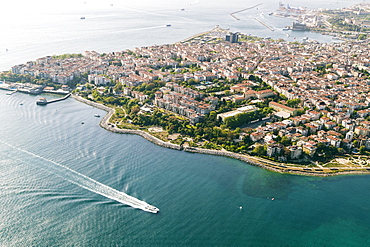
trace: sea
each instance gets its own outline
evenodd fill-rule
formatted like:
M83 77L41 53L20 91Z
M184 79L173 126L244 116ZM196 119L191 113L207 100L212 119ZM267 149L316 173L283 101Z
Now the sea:
M0 91L0 247L51 246L369 246L370 216L370 175L349 175L322 178L274 173L231 158L183 152L159 147L136 135L110 133L99 126L101 119L93 115L105 116L105 112L77 101L72 98L44 106L34 104L39 96L17 93L8 96L5 91ZM10 70L13 65L24 63L46 55L77 53L92 50L103 53L159 44L170 44L210 29L217 25L234 31L261 37L281 38L298 41L305 37L323 42L334 42L333 37L307 32L291 32L281 31L293 21L267 15L277 9L279 2L270 0L252 1L231 0L227 1L194 0L190 1L160 0L113 1L48 1L44 0L26 1L1 1L0 30L0 71ZM130 207L100 194L96 188L102 184L135 197L159 208L161 212L154 214ZM295 7L324 8L338 8L354 5L353 1L292 1L283 3ZM259 5L236 15L240 20L233 19L229 13ZM258 18L274 28L273 33L253 18ZM44 94L48 101L60 96Z

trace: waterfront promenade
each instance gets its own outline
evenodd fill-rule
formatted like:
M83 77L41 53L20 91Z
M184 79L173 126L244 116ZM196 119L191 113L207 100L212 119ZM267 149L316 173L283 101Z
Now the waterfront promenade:
M345 167L337 168L326 168L322 167L318 168L312 168L298 167L291 164L280 163L259 157L235 153L224 150L218 150L206 149L195 147L186 147L161 140L158 138L142 130L125 129L121 129L109 123L110 118L114 113L115 110L102 104L91 101L76 95L72 95L72 97L79 101L105 111L108 113L101 119L100 126L103 128L114 133L125 134L133 134L138 135L155 144L162 147L189 152L229 157L240 160L252 165L258 166L267 170L276 172L310 176L319 176L324 177L328 176L352 174L369 174L370 170L362 167L353 167L349 168Z

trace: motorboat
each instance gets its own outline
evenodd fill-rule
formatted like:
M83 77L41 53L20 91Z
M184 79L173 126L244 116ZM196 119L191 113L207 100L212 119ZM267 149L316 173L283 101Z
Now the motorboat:
M157 207L149 205L148 203L147 205L145 205L142 209L142 210L153 213L158 213L159 211L159 209Z

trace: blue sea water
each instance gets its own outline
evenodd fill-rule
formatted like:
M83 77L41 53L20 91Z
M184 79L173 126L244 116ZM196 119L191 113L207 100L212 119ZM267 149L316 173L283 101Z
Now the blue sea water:
M1 200L0 209L0 246L366 246L370 244L368 237L370 217L370 202L367 195L370 188L369 176L346 176L326 178L317 178L273 173L230 158L188 153L159 147L138 136L114 134L98 127L99 119L94 116L95 112L103 116L103 111L85 105L70 98L65 101L44 106L36 106L37 97L18 93L9 96L0 90L0 149L0 196ZM136 197L160 208L160 214L153 214L129 207L85 189L67 180L68 174L63 175L64 170L55 168L54 162L63 165L95 180Z
M0 92L0 246L239 246L370 246L368 235L370 224L370 201L368 195L370 187L370 177L363 175L320 178L278 174L229 158L189 153L159 147L138 136L114 134L99 127L99 120L94 114L104 115L104 112L71 99L45 106L36 106L37 96L21 94L6 95L5 90ZM0 67L4 70L15 64L35 59L39 56L76 52L92 49L101 52L115 51L145 45L171 43L211 28L217 24L237 31L274 37L271 32L251 21L254 14L248 13L240 14L241 21L237 22L228 16L229 12L255 5L255 2L233 1L226 3L205 1L173 2L156 1L150 2L141 0L129 4L122 1L112 1L113 5L87 1L91 5L88 12L83 2L78 2L78 8L68 8L61 3L56 7L45 1L42 9L27 12L27 7L32 9L33 5L24 2L19 11L33 17L27 22L22 23L9 14L13 21L8 27L1 26L1 30L15 36L3 35L0 44L9 51L1 52ZM71 182L68 173L54 164L60 164L90 178L156 206L161 210L159 214L152 214L127 206L83 188L76 182ZM265 1L256 12L261 18L261 11L275 10L275 1ZM282 27L290 21L266 18L271 24ZM323 7L337 6L336 1L328 1ZM310 1L311 6L320 6L319 1ZM292 2L291 7L300 5L299 1ZM163 27L169 22L173 26L169 28ZM344 5L351 2L338 1ZM49 99L57 96L45 95Z

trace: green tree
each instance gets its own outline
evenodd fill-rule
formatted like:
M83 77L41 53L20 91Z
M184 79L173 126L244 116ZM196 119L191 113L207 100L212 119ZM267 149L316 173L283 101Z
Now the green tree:
M265 146L261 145L256 145L256 146L253 151L253 153L257 155L262 156L266 154L266 150Z
M291 141L290 140L287 136L283 136L281 139L280 143L285 146L290 146L291 145Z
M294 108L298 106L301 102L301 99L290 99L292 100L287 100L287 105L290 107Z
M359 34L357 39L360 40L365 40L367 38L367 34Z

